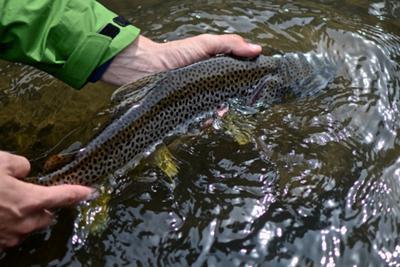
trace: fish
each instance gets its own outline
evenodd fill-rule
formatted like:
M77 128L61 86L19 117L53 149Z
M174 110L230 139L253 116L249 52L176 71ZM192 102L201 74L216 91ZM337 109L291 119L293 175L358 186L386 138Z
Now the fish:
M113 101L119 104L116 112L118 116L98 135L72 157L71 161L53 172L35 177L34 183L43 185L76 184L91 186L101 183L105 177L133 162L139 162L150 148L154 147L179 129L183 129L197 118L206 114L210 114L222 105L232 99L238 99L247 105L272 104L279 102L289 93L302 88L321 72L319 67L325 64L315 56L299 53L289 53L284 55L268 56L261 55L253 59L241 59L228 56L218 56L184 67L152 75L123 86L116 90L112 97Z

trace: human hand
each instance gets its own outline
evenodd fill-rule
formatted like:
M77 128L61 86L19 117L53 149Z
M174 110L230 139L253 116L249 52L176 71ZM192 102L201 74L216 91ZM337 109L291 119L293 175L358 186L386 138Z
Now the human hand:
M55 217L51 211L52 209L73 205L91 196L93 189L87 187L75 185L64 185L45 187L23 182L17 179L25 177L30 171L30 162L25 158L0 151L0 251L6 248L14 246L22 242L27 235L32 232L37 230L44 229L55 222Z
M180 40L163 43L156 43L143 36L139 36L136 40L118 55L114 59L109 67L102 77L102 80L117 85L122 85L152 74L181 67L200 61L219 54L231 54L242 57L254 57L259 55L262 49L259 45L249 44L241 37L235 34L219 35L204 34Z

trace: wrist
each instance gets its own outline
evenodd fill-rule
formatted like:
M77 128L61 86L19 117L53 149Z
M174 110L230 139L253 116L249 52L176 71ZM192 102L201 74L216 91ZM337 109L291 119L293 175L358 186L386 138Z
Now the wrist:
M116 85L122 85L163 70L165 69L161 60L160 61L161 45L141 35L133 41L130 45L119 53L112 61L110 65L101 77L101 80Z

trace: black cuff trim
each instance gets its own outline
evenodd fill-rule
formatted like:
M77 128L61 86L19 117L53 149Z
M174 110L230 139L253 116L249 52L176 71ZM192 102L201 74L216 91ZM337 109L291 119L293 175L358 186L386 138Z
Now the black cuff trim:
M124 27L128 25L130 25L129 21L127 21L124 17L120 16L119 16L117 17L116 17L113 19L114 23L118 24L119 26Z
M109 23L98 33L109 37L114 38L119 34L120 30L118 27L110 23Z
M88 81L93 83L96 82L101 79L102 76L111 64L112 60L113 59L111 59L95 69L92 73L88 80ZM98 33L107 36L113 39L120 33L120 28L116 26L111 23L109 23ZM120 16L113 18L113 22L122 27L124 27L131 24L126 20L126 19L121 16Z
M110 59L110 60L106 62L94 70L88 79L88 81L94 83L98 81L102 78L103 75L111 64L113 59Z

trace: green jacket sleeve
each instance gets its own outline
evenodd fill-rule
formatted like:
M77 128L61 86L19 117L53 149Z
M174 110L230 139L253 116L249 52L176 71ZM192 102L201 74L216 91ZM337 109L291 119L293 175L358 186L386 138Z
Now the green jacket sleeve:
M20 62L34 66L51 74L76 88L81 88L86 82L91 73L99 66L111 59L123 49L135 40L140 30L131 25L123 25L114 19L118 16L94 0L0 0L0 57L6 60ZM119 29L119 33L113 38L99 33L107 24L111 24Z

